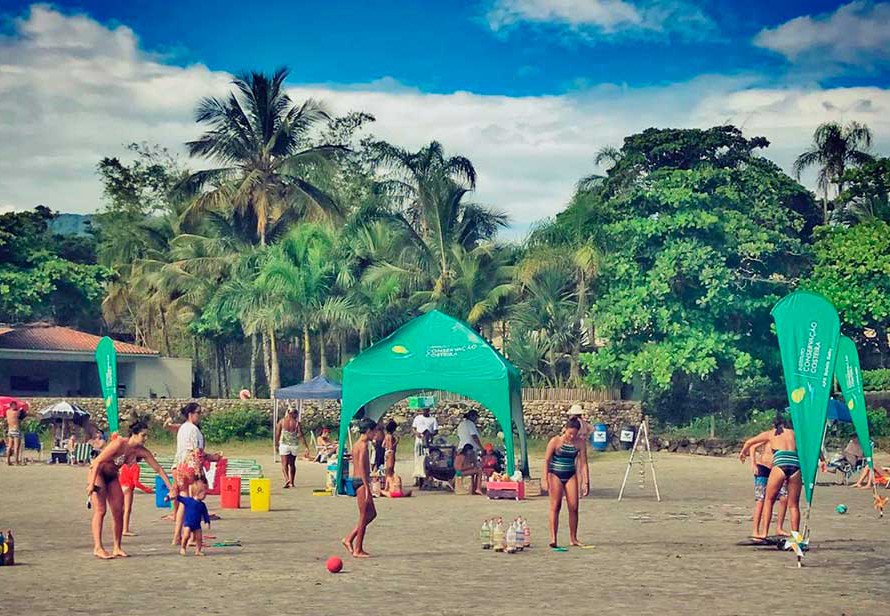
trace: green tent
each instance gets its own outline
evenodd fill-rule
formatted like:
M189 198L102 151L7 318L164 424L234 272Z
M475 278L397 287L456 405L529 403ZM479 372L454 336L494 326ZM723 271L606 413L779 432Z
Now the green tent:
M439 390L455 393L477 401L491 412L500 425L504 435L507 469L511 475L515 469L513 429L514 423L519 436L523 474L528 475L527 443L521 403L521 381L519 371L468 325L439 311L432 311L409 322L350 361L343 369L337 486L342 486L342 461L350 424L362 408L366 417L378 421L391 406L407 397L424 391Z

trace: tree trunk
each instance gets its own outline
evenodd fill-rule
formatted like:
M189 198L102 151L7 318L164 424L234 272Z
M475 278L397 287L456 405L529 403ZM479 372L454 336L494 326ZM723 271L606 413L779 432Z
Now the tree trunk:
M161 307L159 310L159 315L164 346L164 355L169 358L171 354L169 334L166 319L165 310Z
M338 367L342 367L345 362L345 357L347 353L347 333L344 329L339 332L338 359Z
M276 390L281 387L280 380L280 370L275 333L274 329L270 329L268 337L269 341L270 361L270 395Z
M312 358L310 334L309 327L307 326L303 328L304 350L304 359L303 382L306 382L312 379Z
M221 369L220 350L220 346L218 342L214 342L214 362L216 383L215 394L218 397L222 397L222 380Z
M301 334L296 334L293 339L295 352L294 355L296 360L297 368L296 373L299 374L302 370L302 363L304 362L304 358L302 356L303 349L302 348L302 338Z
M326 376L327 362L327 356L325 334L323 330L320 330L318 336L319 349L320 357L320 370L319 374L322 376Z
M265 380L266 385L269 387L269 392L270 398L272 393L271 386L271 356L269 348L268 337L267 333L264 330L261 337L261 342L263 358L263 364Z
M580 370L579 361L581 342L580 331L574 341L572 347L570 366L570 381L572 386L580 386Z
M257 337L256 333L251 335L250 373L249 382L250 391L252 396L256 397L256 374L258 350Z
M224 397L229 399L231 396L228 367L229 361L227 356L225 343L220 346L220 361L222 374Z

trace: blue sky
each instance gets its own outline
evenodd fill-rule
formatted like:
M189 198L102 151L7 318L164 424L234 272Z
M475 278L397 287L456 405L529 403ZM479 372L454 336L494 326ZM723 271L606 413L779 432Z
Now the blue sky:
M203 95L225 93L232 72L290 66L293 98L320 97L336 114L359 108L375 114L374 134L410 148L437 138L450 151L470 156L480 173L478 200L509 212L517 230L564 207L576 179L592 171L594 152L604 145L619 145L624 135L652 126L704 126L731 122L773 141L766 154L787 169L820 122L857 120L868 123L876 133L877 149L890 147L890 2L642 0L520 0L365 2L352 1L255 3L139 0L59 2L42 4L6 0L0 4L0 111L8 121L0 125L0 209L20 209L40 202L64 211L93 211L102 204L94 164L105 155L123 155L126 142L146 140L182 151L182 143L198 131L191 118L195 102Z
M206 1L159 2L155 0L105 1L53 2L64 11L85 13L102 22L123 24L136 31L145 49L164 54L170 63L184 65L200 62L215 70L235 72L248 67L270 69L285 63L293 68L293 83L356 84L389 78L426 92L448 93L459 90L512 96L556 94L599 83L618 83L639 86L685 81L697 75L756 71L777 78L785 77L790 66L780 54L752 45L752 40L764 28L776 27L800 15L829 13L846 3L827 0L758 0L687 3L701 14L702 20L666 33L630 28L611 31L595 27L575 29L563 22L522 21L493 29L489 18L494 2L466 1L407 1L365 2L354 0L323 2L264 1L246 10L244 1L218 0L210 10ZM874 74L847 74L827 80L833 85L887 84L887 71ZM24 13L31 3L14 1L6 14Z

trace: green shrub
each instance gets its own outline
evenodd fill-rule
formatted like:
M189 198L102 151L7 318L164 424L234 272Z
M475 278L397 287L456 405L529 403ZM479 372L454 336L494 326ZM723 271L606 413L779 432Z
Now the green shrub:
M868 409L867 414L870 434L872 438L881 437L890 437L890 419L886 410L881 407L876 409Z
M866 391L890 391L890 369L876 369L874 370L866 370L862 371L863 387Z
M208 442L221 443L232 440L245 440L271 438L271 432L270 419L262 411L246 406L214 412L204 417L201 422L201 430Z
M742 441L768 429L772 427L776 412L775 408L761 411L754 409L746 421L738 421L723 415L714 415L714 429L715 438L728 441ZM660 428L656 433L670 439L684 438L709 439L711 422L709 416L697 418L682 426L673 426L667 425Z

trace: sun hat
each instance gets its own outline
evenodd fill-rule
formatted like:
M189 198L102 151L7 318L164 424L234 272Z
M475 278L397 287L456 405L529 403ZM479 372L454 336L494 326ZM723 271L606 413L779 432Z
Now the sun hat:
M567 413L568 415L573 416L578 416L583 415L584 412L580 404L575 404L570 407Z

